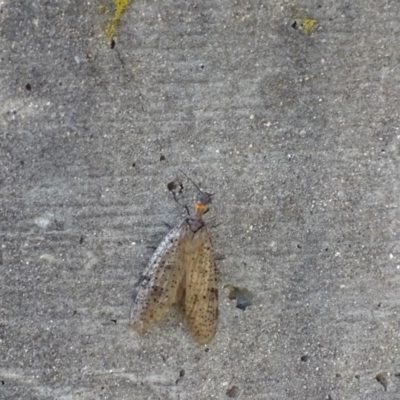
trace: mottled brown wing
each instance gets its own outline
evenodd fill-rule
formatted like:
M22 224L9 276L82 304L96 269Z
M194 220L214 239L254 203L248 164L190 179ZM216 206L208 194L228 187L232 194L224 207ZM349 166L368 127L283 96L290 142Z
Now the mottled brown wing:
M185 235L187 225L183 223L168 233L153 255L147 268L139 279L137 296L133 302L130 316L132 328L138 332L144 332L152 325L161 320L168 312L172 304L176 302L177 292L184 275L183 254L183 243L182 239Z
M217 274L211 239L207 227L203 226L194 236L190 241L185 241L185 287L183 303L183 315L185 323L194 339L201 344L208 343L213 337L216 331L218 319L218 301Z

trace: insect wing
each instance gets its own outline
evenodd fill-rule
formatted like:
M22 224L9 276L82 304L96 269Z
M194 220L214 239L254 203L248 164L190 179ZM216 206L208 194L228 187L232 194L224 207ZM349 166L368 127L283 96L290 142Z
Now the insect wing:
M207 227L203 225L194 235L192 240L185 241L185 268L186 272L185 281L185 296L183 300L183 314L186 325L194 338L198 343L203 344L208 343L213 337L216 331L218 319L218 301L217 274L211 239Z
M155 252L148 266L145 270L138 282L138 291L131 310L131 325L134 330L138 332L144 332L152 325L161 320L168 312L172 304L176 301L178 289L184 274L182 236L185 236L185 225L181 224L170 232L166 236Z

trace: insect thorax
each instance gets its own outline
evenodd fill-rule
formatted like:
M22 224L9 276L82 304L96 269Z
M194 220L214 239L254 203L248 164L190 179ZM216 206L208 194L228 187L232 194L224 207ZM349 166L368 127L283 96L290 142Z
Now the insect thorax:
M195 234L205 226L205 224L203 220L192 216L190 216L186 218L185 221L188 226L193 234Z

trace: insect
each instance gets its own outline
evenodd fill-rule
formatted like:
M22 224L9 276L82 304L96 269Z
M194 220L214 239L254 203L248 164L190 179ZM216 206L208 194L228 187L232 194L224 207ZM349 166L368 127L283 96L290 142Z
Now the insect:
M208 228L203 220L203 216L208 210L213 194L202 191L195 185L198 190L198 194L194 206L194 214L186 216L181 223L169 232L156 250L147 267L144 271L137 284L137 295L132 305L130 318L132 328L139 333L144 332L154 324L160 321L169 311L172 306L176 304L180 309L184 323L195 341L201 344L205 344L211 341L215 334L218 320L218 301L217 274L212 244Z

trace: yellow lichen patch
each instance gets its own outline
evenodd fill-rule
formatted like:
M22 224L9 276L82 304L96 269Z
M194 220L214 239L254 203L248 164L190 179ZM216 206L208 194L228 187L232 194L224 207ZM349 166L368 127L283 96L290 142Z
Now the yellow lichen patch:
M107 6L101 5L98 6L99 11L105 14L108 14L109 12L109 10L105 7Z
M129 0L113 0L113 1L115 8L112 19L108 22L105 31L108 41L112 41L116 33L119 22L122 15L128 6L129 4Z
M317 24L317 20L312 18L305 18L302 22L301 26L306 34L309 33L311 33L315 28Z
M292 28L299 30L302 34L309 35L315 31L317 27L318 23L317 19L316 19L309 15L301 11L299 11L293 8L292 11L292 25L291 23Z

